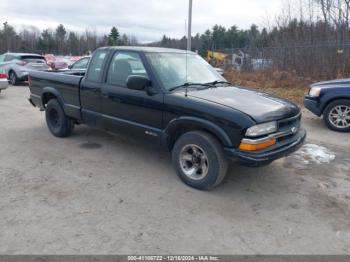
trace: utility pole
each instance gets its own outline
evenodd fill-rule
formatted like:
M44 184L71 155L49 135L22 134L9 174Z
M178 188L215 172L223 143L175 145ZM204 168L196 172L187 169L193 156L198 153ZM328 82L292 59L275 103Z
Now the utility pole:
M194 1L190 0L189 1L189 5L188 22L188 27L187 44L187 50L191 51L191 39L192 41L191 37L192 23L192 2Z

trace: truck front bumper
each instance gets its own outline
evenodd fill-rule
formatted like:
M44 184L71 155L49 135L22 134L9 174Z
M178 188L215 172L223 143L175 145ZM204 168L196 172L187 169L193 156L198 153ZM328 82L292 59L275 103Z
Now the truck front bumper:
M224 149L228 157L232 160L241 164L254 167L263 166L269 164L273 161L288 155L298 150L302 146L304 142L306 137L306 133L305 129L300 129L298 133L292 136L292 137L280 142L268 149L256 152L248 152L237 149L231 148L226 148Z

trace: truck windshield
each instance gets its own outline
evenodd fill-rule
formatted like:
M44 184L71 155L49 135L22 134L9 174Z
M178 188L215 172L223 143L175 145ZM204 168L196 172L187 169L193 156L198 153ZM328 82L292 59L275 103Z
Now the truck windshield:
M218 81L225 81L225 79L210 65L203 59L199 56L195 54L177 53L148 53L147 56L150 62L162 84L167 90L171 90L175 87L191 83L204 84L213 82Z

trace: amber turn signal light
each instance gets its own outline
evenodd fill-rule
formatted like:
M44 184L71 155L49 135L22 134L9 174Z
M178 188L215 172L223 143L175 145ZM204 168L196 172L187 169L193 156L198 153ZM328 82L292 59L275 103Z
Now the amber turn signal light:
M254 144L248 143L246 143L242 142L239 147L240 150L247 151L256 151L264 149L269 147L275 144L276 144L276 139L274 138L267 140L263 142Z

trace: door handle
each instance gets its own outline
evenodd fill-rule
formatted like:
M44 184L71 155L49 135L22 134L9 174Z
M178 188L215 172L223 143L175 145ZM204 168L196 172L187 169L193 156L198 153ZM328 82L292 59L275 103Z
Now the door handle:
M99 88L95 88L91 90L96 94L99 93L101 93L101 90Z
M119 103L123 101L119 98L114 96L109 96L109 99L115 102L119 102Z
M122 102L122 99L112 93L102 93L101 95L102 97L110 100L116 102Z

